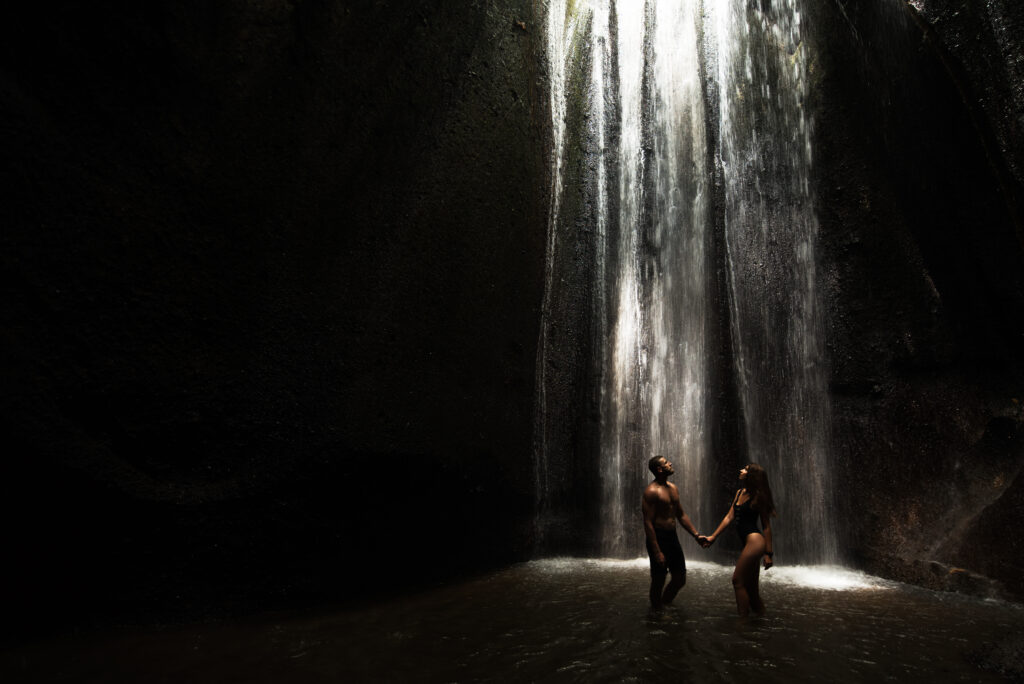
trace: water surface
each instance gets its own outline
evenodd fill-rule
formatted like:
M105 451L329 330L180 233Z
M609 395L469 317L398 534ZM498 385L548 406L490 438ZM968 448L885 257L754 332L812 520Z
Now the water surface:
M673 606L655 612L646 607L647 561L560 559L525 563L472 580L359 610L269 615L241 621L100 635L33 644L0 654L0 681L147 682L720 682L867 681L932 682L1005 682L995 670L1008 638L1023 632L1024 609L1015 605L932 592L838 569L777 567L764 575L762 585L769 613L765 618L736 618L728 567L690 562L690 579Z

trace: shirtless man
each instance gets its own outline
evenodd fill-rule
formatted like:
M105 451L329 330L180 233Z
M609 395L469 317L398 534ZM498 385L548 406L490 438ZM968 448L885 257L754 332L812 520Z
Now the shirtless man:
M682 508L676 486L666 480L674 472L672 464L662 456L653 456L648 463L655 479L645 490L642 498L643 517L647 549L650 557L651 571L650 602L655 609L671 602L686 582L686 569L685 558L676 533L674 520L678 519L681 526L704 546L704 540ZM666 576L670 571L672 576L668 585L664 586Z

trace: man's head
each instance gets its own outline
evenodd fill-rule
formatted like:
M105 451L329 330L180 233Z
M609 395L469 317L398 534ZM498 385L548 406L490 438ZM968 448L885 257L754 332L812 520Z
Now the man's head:
M649 461L649 468L656 478L661 475L667 476L673 474L674 471L671 463L664 457L660 455L655 455Z

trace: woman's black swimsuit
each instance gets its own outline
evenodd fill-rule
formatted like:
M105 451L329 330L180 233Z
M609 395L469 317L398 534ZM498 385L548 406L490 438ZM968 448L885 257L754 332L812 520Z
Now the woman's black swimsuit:
M745 541L748 535L752 533L762 534L758 526L759 514L750 505L749 499L742 504L734 504L734 515L736 522L736 528L741 541Z

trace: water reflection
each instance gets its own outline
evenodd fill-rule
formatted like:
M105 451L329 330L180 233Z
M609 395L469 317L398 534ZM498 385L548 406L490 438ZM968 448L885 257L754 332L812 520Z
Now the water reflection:
M646 606L647 562L558 559L526 563L470 581L367 609L332 613L264 617L243 622L51 642L0 654L0 680L15 681L194 682L198 681L295 682L600 682L695 681L699 682L886 681L1004 681L995 671L978 668L1003 646L1007 636L1022 633L1024 611L1018 606L926 591L835 568L776 568L763 575L762 590L770 612L766 618L735 618L729 567L691 562L688 583L672 607L654 612Z

